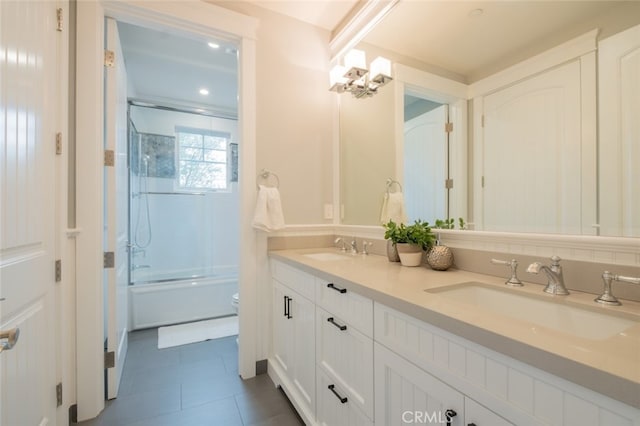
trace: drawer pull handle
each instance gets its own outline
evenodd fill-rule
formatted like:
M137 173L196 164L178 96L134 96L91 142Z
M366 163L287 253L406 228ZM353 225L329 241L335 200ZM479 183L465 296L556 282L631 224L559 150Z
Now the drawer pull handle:
M342 331L348 330L346 325L341 325L336 322L335 321L333 317L329 317L327 320L328 322L332 324L338 328Z
M451 419L457 415L456 411L455 411L451 409L447 409L445 412L446 421L446 425L449 426L451 426Z
M343 294L347 292L348 291L344 288L340 288L336 287L333 283L329 283L328 282L327 287L335 290Z
M284 298L283 307L284 305L284 316L287 317L288 317L287 302L288 298L289 297L285 295Z
M335 389L335 385L331 384L332 385L328 385L328 389L332 391L335 396L339 399L342 404L346 403L348 400L348 398L347 397L343 397L340 395L338 393Z
M286 315L287 319L291 319L292 318L291 311L291 301L294 300L290 297L287 297L287 301L286 305L287 307L287 311Z

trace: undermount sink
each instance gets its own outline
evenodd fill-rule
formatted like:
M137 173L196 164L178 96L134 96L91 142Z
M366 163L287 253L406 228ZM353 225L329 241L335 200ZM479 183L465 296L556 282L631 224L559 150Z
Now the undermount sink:
M513 289L505 289L493 287L482 283L471 282L425 290L426 292L443 297L450 301L473 305L477 308L507 317L528 322L534 325L541 326L582 338L597 340L605 339L621 333L638 322L632 319L607 314L597 311L598 307L591 309L548 300L546 296L515 294Z
M320 252L318 253L311 253L303 254L303 256L316 260L323 261L332 261L349 259L348 255L343 254L327 252Z

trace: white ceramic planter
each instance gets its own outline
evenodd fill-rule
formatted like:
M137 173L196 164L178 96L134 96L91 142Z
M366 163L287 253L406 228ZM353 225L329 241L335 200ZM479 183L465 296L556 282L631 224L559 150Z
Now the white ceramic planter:
M400 257L400 261L403 266L413 266L413 267L421 265L422 261L423 252L420 246L409 244L404 244L400 243L396 244L399 257Z

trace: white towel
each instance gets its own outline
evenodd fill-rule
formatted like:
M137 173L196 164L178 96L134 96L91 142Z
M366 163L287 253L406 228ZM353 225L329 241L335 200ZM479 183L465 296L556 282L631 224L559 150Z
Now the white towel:
M267 232L284 228L285 226L280 196L278 189L274 187L267 187L259 184L259 189L257 199L254 217L252 224L255 228L263 230Z
M382 206L380 219L382 224L386 224L391 220L398 224L404 223L406 224L408 220L405 209L403 194L402 192L395 192L391 193L385 193Z

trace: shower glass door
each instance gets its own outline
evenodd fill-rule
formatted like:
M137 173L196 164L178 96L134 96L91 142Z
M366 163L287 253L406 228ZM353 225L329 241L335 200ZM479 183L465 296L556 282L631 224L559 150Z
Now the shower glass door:
M131 284L145 284L223 275L237 264L238 207L236 146L234 142L237 125L236 120L144 106L130 105L129 137L130 161L130 254Z

